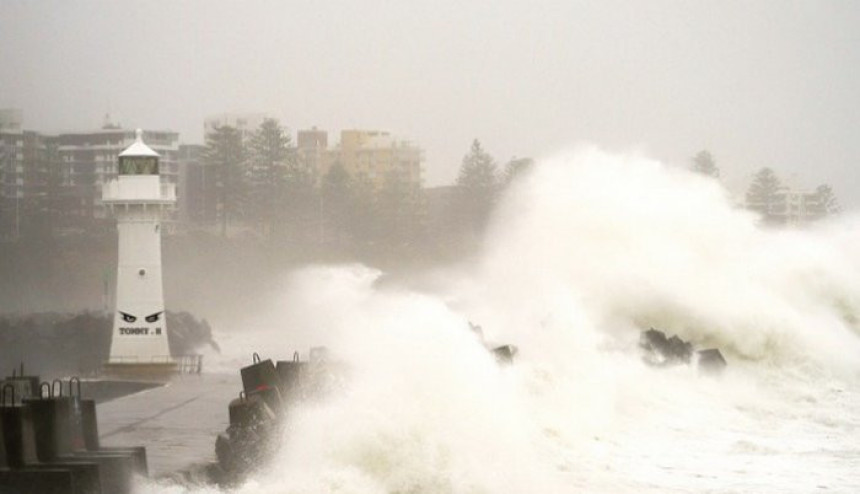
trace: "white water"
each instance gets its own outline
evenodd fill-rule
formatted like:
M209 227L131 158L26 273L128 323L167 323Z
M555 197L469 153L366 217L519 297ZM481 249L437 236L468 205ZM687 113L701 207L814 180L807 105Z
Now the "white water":
M755 218L734 208L719 186L712 181L635 156L614 156L587 149L540 163L535 172L507 194L498 211L479 264L427 274L417 289L377 283L380 273L361 266L314 266L289 275L270 309L248 324L262 330L218 338L238 356L262 348L266 355L289 357L293 350L324 344L353 368L348 386L328 401L299 407L290 417L282 448L271 465L234 490L239 493L474 494L564 493L761 493L860 492L860 337L853 317L860 306L860 232L850 217L809 231L763 231L755 226ZM720 346L730 365L720 378L707 378L686 367L658 370L642 365L636 346L639 330L653 325L703 346ZM518 344L521 353L514 367L499 368L468 330L467 319L481 323L489 340ZM190 488L153 483L145 492L185 492ZM239 361L227 358L224 367L234 373ZM211 487L191 492L218 492Z

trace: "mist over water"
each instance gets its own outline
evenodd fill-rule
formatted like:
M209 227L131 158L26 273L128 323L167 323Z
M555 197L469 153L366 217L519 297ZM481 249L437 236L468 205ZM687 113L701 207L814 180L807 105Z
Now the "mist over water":
M484 252L477 263L434 271L403 283L379 283L384 274L364 266L311 266L285 276L282 290L253 310L245 332L218 335L226 354L216 371L236 372L253 350L282 360L311 346L325 345L350 368L349 378L330 399L297 406L290 414L283 444L274 461L234 491L241 493L444 493L485 494L603 492L607 493L678 492L855 492L860 485L855 473L860 462L860 334L856 325L860 298L860 230L854 217L806 230L763 230L714 181L635 155L612 155L590 147L542 161L504 195L486 237ZM730 364L720 378L702 377L691 367L652 369L643 364L637 346L639 331L654 326L705 347L720 347ZM521 351L513 367L499 367L467 327L470 320L481 325L488 340L517 345ZM159 484L146 487L147 492L186 492L188 488Z

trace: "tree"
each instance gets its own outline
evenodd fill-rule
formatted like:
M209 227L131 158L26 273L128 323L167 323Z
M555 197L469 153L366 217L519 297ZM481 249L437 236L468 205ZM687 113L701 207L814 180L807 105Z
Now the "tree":
M280 217L280 224L286 228L286 232L295 239L307 234L312 228L314 218L319 212L320 192L317 188L317 170L308 162L299 158L297 151L294 147L289 147L285 162L283 197L279 205Z
M499 186L497 175L497 168L492 156L483 150L479 141L475 139L472 144L469 153L464 156L457 180L458 191L457 206L459 215L464 225L479 231L485 225L495 201Z
M516 178L529 171L534 166L534 161L530 158L514 158L509 161L505 167L504 176L504 183L506 186L513 182Z
M811 209L815 217L820 218L830 215L836 214L842 210L830 185L825 184L817 186L814 196L814 201Z
M203 155L204 162L213 170L216 177L216 185L217 215L221 225L221 235L226 236L228 223L234 220L242 215L246 190L245 163L245 151L241 133L235 128L228 126L215 127L213 132L207 136L206 148Z
M691 170L709 177L719 178L720 174L719 168L717 167L713 158L710 152L706 150L701 150L692 160Z
M10 153L7 152L5 140L0 139L0 184L5 183L5 175ZM6 226L8 219L8 213L4 209L6 205L4 196L0 194L0 240L5 235L8 230Z
M746 194L746 200L747 208L759 212L763 217L766 222L773 223L777 218L778 210L777 194L782 188L780 181L772 169L765 167L757 172Z
M352 226L354 198L353 181L352 177L340 163L336 162L329 169L323 179L321 186L320 206L322 223L320 236L322 241L328 238L334 238L336 244L341 244L351 232Z
M263 235L270 236L278 220L283 218L284 211L283 207L288 199L288 160L294 156L290 149L291 139L276 119L265 119L258 129L252 134L249 142L247 175L248 187L248 213L258 225Z
M420 189L418 185L407 180L397 169L389 171L386 175L384 184L379 192L376 207L377 234L380 240L392 246L403 246L413 244L419 237L421 230L421 200Z

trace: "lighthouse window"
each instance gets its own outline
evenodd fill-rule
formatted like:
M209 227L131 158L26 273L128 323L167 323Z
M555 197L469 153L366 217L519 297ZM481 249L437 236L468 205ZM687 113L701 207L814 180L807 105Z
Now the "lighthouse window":
M128 157L120 157L119 166L119 173L123 175L156 175L159 173L158 166L158 161L156 157L126 156Z

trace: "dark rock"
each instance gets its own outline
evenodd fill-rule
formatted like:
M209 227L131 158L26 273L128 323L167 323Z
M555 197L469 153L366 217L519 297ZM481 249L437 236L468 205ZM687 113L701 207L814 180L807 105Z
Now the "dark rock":
M22 315L0 316L0 362L9 363L9 368L0 368L0 375L4 375L20 362L26 362L27 367L36 373L44 375L69 375L92 376L98 374L102 365L109 357L113 321L112 314L85 311L73 314L65 314L50 312ZM194 354L207 345L219 351L218 344L213 340L211 328L206 320L198 320L188 313L167 311L168 337L172 355L177 356Z
M693 344L683 340L679 337L675 335L668 337L661 331L651 328L641 334L639 344L644 352L643 358L647 364L658 366L667 366L681 364L690 364L694 351Z
M712 374L717 374L722 372L728 364L719 350L715 348L709 349L698 351L698 368L700 372Z
M188 312L177 312L167 311L166 319L168 327L168 337L171 354L175 356L188 355L198 353L201 348L207 345L216 351L220 353L220 348L213 338L211 328L206 319L198 320Z
M666 354L670 356L673 359L679 362L689 363L693 352L693 347L691 343L683 341L677 336L672 336L667 341Z
M518 352L518 348L513 345L503 345L492 349L492 353L499 364L506 364L508 365L513 364L514 358Z

